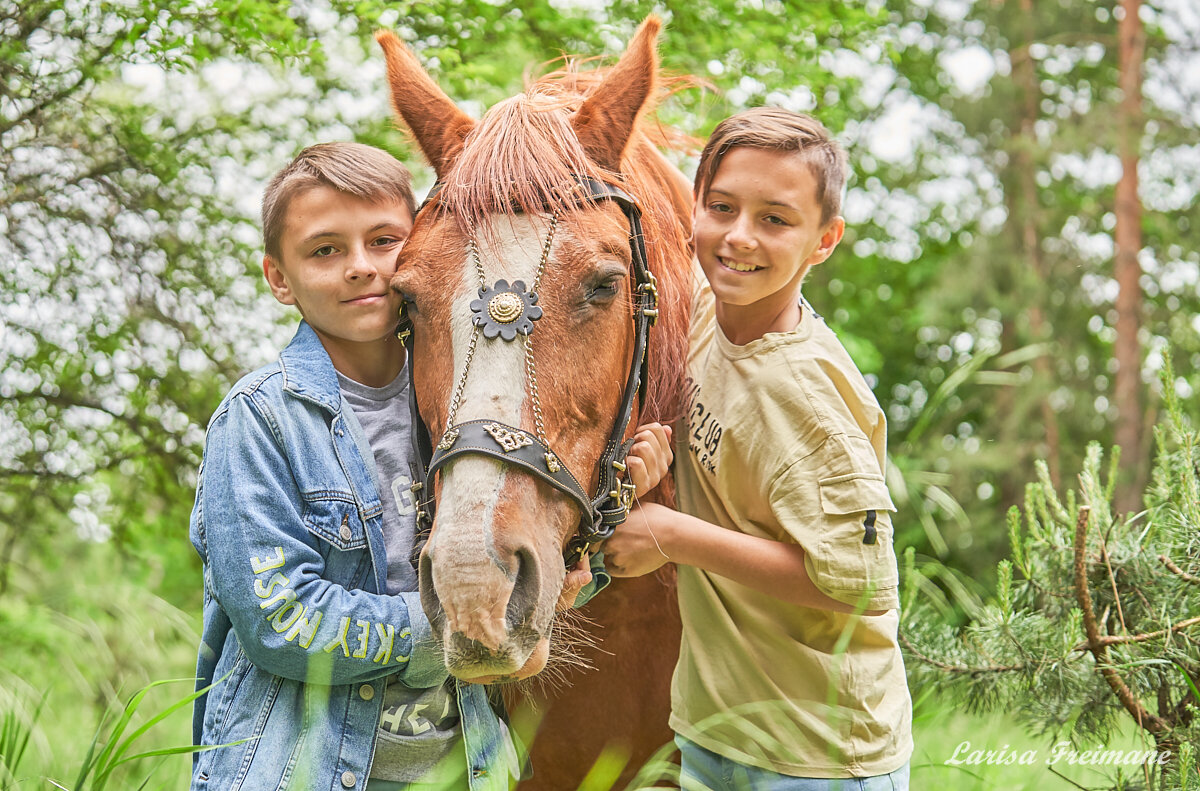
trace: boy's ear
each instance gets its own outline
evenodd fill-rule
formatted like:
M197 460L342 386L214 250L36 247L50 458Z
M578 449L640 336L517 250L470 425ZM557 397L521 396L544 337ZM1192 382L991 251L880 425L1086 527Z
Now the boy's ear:
M845 227L844 217L838 216L831 220L823 232L818 247L810 258L810 266L814 266L823 262L828 259L843 238Z
M265 255L262 262L264 276L274 296L282 305L294 305L296 301L288 283L285 275L276 262L271 256Z

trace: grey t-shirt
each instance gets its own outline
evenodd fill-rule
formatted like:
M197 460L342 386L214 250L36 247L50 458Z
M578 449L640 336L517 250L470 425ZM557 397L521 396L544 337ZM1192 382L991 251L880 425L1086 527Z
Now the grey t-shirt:
M410 488L411 425L408 403L408 374L406 366L393 382L381 388L369 387L338 374L341 393L359 421L374 456L384 509L383 530L387 560L387 586L389 594L417 590L417 575L410 561L415 539L415 503ZM394 678L387 683L370 778L411 783L420 779L459 742L461 731L452 678L437 687L413 690Z

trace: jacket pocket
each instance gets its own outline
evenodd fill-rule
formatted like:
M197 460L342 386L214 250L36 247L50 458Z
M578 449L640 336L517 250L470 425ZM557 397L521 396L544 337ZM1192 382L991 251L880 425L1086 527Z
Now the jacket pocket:
M847 603L855 603L861 594L870 591L869 602L878 603L880 592L888 599L893 597L885 593L898 585L898 568L892 542L891 512L895 510L882 474L859 472L822 479L818 482L825 525L814 561L818 587Z
M367 545L366 530L357 508L352 501L325 498L309 500L305 503L304 522L310 533L339 550L345 551L365 549Z
M858 472L822 479L819 482L822 509L826 515L845 515L873 510L878 511L895 511L882 474Z

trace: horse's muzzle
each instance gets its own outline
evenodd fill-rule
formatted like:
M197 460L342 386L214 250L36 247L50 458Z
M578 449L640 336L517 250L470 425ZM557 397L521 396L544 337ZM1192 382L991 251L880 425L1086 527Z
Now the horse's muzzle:
M481 560L478 553L454 553L445 541L438 542L436 529L434 537L424 549L420 559L419 582L422 604L435 636L441 640L448 671L460 679L478 682L479 678L525 676L540 671L545 659L531 672L522 673L535 657L550 621L548 608L540 607L540 564L535 554L527 547L508 552L489 552Z

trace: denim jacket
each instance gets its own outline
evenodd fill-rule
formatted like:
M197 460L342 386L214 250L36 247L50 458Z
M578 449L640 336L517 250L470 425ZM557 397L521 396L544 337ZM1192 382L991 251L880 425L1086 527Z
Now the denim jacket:
M194 704L194 743L211 747L195 755L191 791L345 791L366 787L386 682L421 688L442 684L448 676L416 592L386 596L386 570L381 503L372 454L352 410L343 403L333 365L312 328L304 322L277 361L240 380L210 420L189 535L204 565L203 633L198 662L198 689L217 684ZM507 727L482 686L458 683L457 694L472 791L506 790L520 769Z

